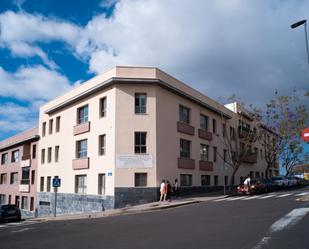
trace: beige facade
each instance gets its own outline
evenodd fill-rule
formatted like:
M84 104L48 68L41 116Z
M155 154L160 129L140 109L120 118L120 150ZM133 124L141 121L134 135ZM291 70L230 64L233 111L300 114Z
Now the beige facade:
M167 74L156 68L117 67L86 82L48 103L40 108L39 127L40 137L39 146L40 150L37 191L39 200L43 203L51 202L52 194L45 194L53 191L49 184L56 175L62 180L57 192L67 198L86 196L99 200L104 204L107 199L111 202L106 206L122 206L135 200L131 198L148 201L155 199L158 188L162 179L172 181L177 178L185 191L190 191L191 187L203 189L223 185L224 176L230 176L232 172L221 156L226 147L222 141L222 128L224 123L237 129L240 115L233 105L225 107ZM235 176L235 182L239 183L240 179L250 173L257 176L262 176L266 166L263 156L259 154L262 148L256 143L257 154L247 163L243 164ZM200 124L201 114L208 118L208 125L207 129ZM72 207L70 212L85 210ZM183 117L188 118L184 123L180 116L180 111ZM201 148L205 150L202 159ZM102 134L106 138L102 144Z
M34 128L16 135L0 142L0 204L16 204L21 210L23 216L33 216L35 211L36 195L37 171L37 159L38 143L39 137L37 128Z

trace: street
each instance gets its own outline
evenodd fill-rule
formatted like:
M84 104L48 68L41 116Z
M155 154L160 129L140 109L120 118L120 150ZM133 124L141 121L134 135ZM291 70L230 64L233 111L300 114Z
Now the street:
M221 199L175 208L144 213L93 219L86 219L66 221L51 221L39 223L34 223L22 226L14 226L0 227L0 249L63 249L128 248L132 249L143 248L155 249L153 248L202 249L208 248L213 249L255 249L278 248L283 249L290 248L309 249L309 202L296 200L309 193L309 187L300 189L288 190L255 196L240 196Z

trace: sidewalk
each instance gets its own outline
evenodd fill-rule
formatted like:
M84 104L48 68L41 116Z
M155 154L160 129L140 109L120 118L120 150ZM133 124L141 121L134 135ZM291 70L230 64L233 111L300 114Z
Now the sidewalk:
M226 197L226 195L219 195L219 193L211 193L203 195L195 196L185 196L181 198L170 201L155 202L127 207L118 209L107 210L103 212L96 212L86 213L67 215L60 215L56 217L44 217L34 218L31 220L43 220L47 221L56 220L64 220L85 219L96 218L123 215L141 213L148 212L156 210L172 208L187 205L218 199Z

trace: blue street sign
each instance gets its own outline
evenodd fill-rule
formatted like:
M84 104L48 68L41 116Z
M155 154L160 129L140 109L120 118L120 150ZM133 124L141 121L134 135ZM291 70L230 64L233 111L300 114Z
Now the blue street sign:
M60 187L61 185L61 179L59 178L53 178L52 186L55 187Z

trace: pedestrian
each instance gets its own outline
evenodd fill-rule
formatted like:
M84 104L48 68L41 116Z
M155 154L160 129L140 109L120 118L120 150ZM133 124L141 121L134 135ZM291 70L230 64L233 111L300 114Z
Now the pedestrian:
M160 201L161 201L165 200L166 196L166 191L165 180L162 180L160 187Z
M247 194L251 193L250 192L250 182L251 180L250 175L248 175L244 182L244 187Z
M165 185L166 193L165 200L171 201L172 189L172 187L169 181L167 181Z
M173 190L174 197L177 198L179 197L179 185L177 177L174 181Z

